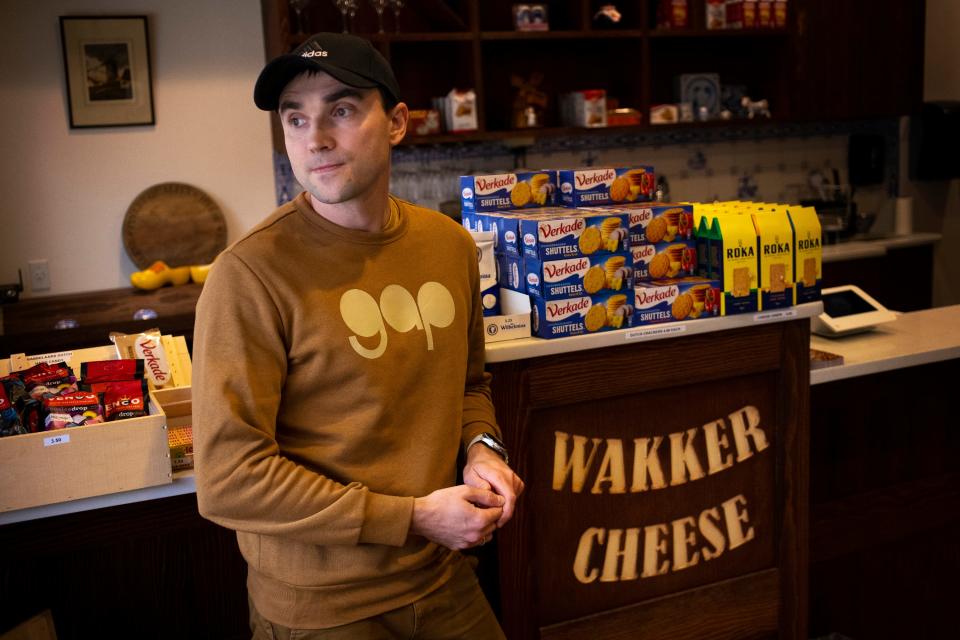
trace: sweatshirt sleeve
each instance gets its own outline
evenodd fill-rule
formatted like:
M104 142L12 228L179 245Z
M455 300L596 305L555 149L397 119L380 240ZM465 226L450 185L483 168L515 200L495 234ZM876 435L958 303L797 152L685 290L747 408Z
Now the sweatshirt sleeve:
M463 407L462 428L462 447L465 449L472 439L481 433L489 432L502 439L502 435L496 420L494 407L492 402L490 384L492 377L485 369L485 346L482 304L480 294L480 285L479 272L472 239L465 233L471 245L468 255L470 284L472 291L472 306L470 312L468 334L468 357Z
M195 477L199 511L204 517L233 530L283 537L318 545L373 543L402 546L407 537L413 509L413 498L379 494L358 483L342 484L308 469L283 456L276 441L276 420L287 369L284 321L266 286L240 258L228 250L218 258L208 277L197 306L193 351L194 377L193 398L195 449Z

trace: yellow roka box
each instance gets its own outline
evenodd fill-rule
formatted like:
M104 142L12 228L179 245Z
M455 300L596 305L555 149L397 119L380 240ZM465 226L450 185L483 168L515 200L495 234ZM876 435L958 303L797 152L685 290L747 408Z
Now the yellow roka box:
M172 483L171 456L167 425L180 426L189 421L191 364L184 337L162 336L176 386L149 392L149 415L103 423L0 438L0 512L4 512ZM117 359L116 349L113 345L33 356L19 354L0 360L0 376L26 369L37 363L66 361L73 370L78 371L82 362Z

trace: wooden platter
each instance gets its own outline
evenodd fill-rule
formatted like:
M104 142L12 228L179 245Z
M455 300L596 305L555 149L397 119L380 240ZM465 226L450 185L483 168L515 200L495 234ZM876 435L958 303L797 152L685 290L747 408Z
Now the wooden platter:
M227 232L223 213L210 196L198 188L185 183L169 182L154 185L138 195L127 210L122 227L122 236L125 249L133 262L140 269L145 269L160 259L172 267L208 264L225 248Z

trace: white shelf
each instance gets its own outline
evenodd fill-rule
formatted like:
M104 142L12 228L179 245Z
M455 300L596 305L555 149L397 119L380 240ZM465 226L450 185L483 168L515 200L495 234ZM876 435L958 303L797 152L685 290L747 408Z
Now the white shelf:
M740 328L757 325L812 317L822 312L822 303L815 302L777 310L704 319L649 325L592 334L554 339L526 338L489 344L486 348L486 362L491 363L503 362L635 343L644 341L664 339Z

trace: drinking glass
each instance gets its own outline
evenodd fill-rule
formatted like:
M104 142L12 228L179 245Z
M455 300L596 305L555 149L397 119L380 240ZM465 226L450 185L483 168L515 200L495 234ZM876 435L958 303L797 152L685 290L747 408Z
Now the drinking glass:
M404 5L404 0L388 0L388 4L391 5L394 14L395 22L395 33L400 33L399 14Z
M296 28L298 33L304 34L308 32L304 28L302 13L305 8L309 5L311 0L289 0L289 4L295 14L297 23Z
M352 5L354 4L354 0L332 0L341 14L342 20L342 29L343 33L348 33L348 14Z
M383 13L388 3L388 0L370 0L370 2L377 14L378 20L378 33L381 34L385 33L383 25Z

